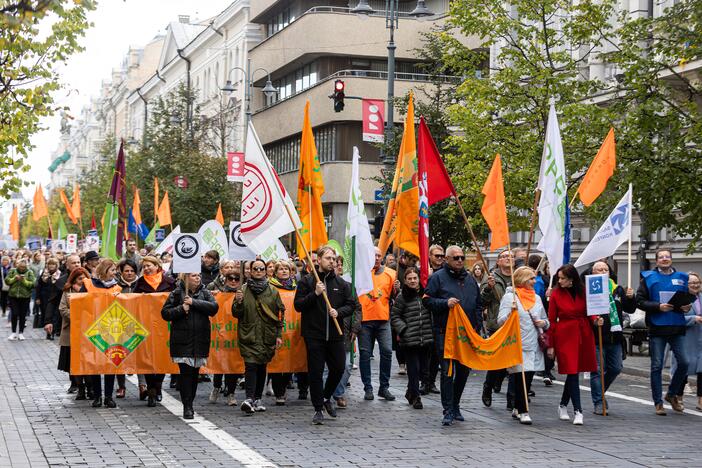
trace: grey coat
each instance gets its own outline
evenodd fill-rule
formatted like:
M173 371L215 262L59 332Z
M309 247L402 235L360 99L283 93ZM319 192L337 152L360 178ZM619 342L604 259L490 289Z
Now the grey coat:
M702 293L701 293L689 312L685 314L687 323L687 327L684 344L685 352L689 362L688 369L688 375L693 376L698 373L702 373L702 323L696 323L695 317L702 314Z
M533 322L532 317L536 320L543 320L546 322L545 326L542 330L546 330L551 326L542 303L540 297L536 294L536 301L533 307L528 311L525 310L517 298L516 302L519 315L523 354L524 372L544 370L545 366L544 356L538 345L538 332ZM515 294L512 287L508 287L500 303L498 322L500 326L506 322L512 311L512 303L515 298ZM520 366L516 366L507 370L511 373L522 371Z

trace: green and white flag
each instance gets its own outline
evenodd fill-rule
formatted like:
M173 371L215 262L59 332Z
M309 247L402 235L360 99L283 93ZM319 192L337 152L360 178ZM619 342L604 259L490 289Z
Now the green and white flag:
M546 254L549 264L550 271L554 274L563 264L564 254L567 190L563 150L555 107L552 101L550 108L538 185L541 195L538 208L539 220L539 226L542 236L537 248Z
M67 235L68 234L66 225L63 218L61 214L59 212L59 216L57 230L57 235L56 239L59 240L64 239Z
M156 220L154 227L152 229L144 240L145 244L155 244L156 240L155 239L155 234L156 230L160 229L160 225L158 221Z
M353 153L352 170L345 236L344 257L344 278L348 281L353 280L357 295L362 295L373 290L372 271L375 261L375 250L364 205L360 186L359 165L360 155L357 147L353 147Z
M103 238L100 255L105 258L110 258L115 261L119 260L120 257L117 253L117 235L119 219L119 208L117 204L107 202L105 209L105 220Z

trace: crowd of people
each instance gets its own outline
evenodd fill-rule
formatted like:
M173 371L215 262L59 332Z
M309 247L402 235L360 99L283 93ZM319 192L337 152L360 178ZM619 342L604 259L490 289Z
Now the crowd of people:
M208 363L212 317L218 313L216 294L234 293L231 315L238 320L238 344L245 367L243 374L214 375L208 401L215 404L222 395L229 406L239 406L246 416L265 411L264 390L269 387L277 405L285 405L291 389L297 388L299 400L310 398L314 411L312 422L320 425L350 404L346 391L357 354L364 399L396 400L390 389L394 353L401 374L407 374L406 402L414 409L423 409L422 395L440 394L444 427L464 420L460 403L471 370L457 361L444 359L444 343L450 309L459 303L475 331L487 337L496 332L516 309L520 323L523 363L516 367L486 372L482 390L482 403L489 408L507 378L506 407L521 424L533 424L528 406L535 374L551 387L554 365L565 380L556 417L580 426L584 423L579 374L589 371L593 414L603 415L609 408L605 393L622 370L626 349L623 331L625 315L641 308L646 314L651 354L651 389L656 415L665 415L664 400L677 412L684 412L683 393L688 377L697 377L697 409L702 411L702 284L699 273L676 271L670 249L657 250L654 270L643 272L638 290L618 285L612 266L602 259L580 274L571 264L561 266L551 278L546 261L521 249L499 251L494 269L478 261L469 270L462 247L432 245L429 250L430 276L425 289L420 282L418 259L409 253L384 255L377 247L372 273L373 289L358 298L343 275L343 257L330 246L322 246L306 260L246 261L220 260L218 251L208 251L202 258L202 272L173 275L170 254L155 255L150 249L138 249L135 240L128 240L123 258L117 262L94 253L64 255L60 252L3 251L0 262L1 310L11 328L10 341L23 341L26 319L33 316L32 327L45 329L46 340L59 339L58 369L70 374L69 392L97 407L116 408L115 398L126 398L125 375L71 376L70 350L71 296L84 292L168 294L160 316L170 323L170 354L180 373L170 376L170 386L179 390L184 418L192 419L198 382L210 379L199 371ZM286 307L280 296L294 293L294 307L301 315L301 333L307 352L307 373L267 373L267 367L281 343ZM588 273L609 275L610 314L588 316L583 275ZM138 375L138 398L153 408L162 400L163 374ZM667 347L674 356L672 379L664 395L662 385L662 369ZM677 291L688 293L691 304L667 303ZM373 383L371 365L377 348L379 369L377 387ZM243 385L245 396L240 406L234 394ZM599 366L600 334L604 366Z

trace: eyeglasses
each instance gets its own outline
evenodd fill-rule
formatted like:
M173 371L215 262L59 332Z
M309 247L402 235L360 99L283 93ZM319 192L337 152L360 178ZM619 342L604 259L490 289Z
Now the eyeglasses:
M266 268L264 267L254 267L253 266L252 271L266 271Z
M451 256L450 258L455 261L463 261L465 260L465 256Z
M445 258L445 255L443 254L433 254L434 257L439 258Z

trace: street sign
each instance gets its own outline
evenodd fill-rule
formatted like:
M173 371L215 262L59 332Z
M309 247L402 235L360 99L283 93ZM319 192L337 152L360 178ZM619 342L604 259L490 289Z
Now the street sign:
M377 202L383 202L387 199L386 198L383 194L383 190L381 189L376 189L374 193L374 200Z

